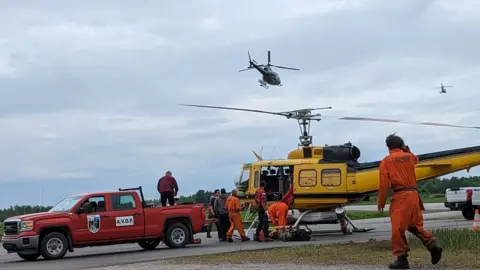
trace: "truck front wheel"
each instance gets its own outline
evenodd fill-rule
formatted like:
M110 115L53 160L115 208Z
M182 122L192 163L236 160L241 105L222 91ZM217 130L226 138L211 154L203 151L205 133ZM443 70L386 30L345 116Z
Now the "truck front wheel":
M23 259L29 261L36 261L37 259L40 255L41 254L29 254L17 253L18 256Z
M180 223L174 223L170 225L169 225L166 231L165 239L165 243L168 247L173 248L181 248L185 247L187 243L188 243L190 238L188 229L184 224Z
M160 244L161 240L159 239L143 239L145 240L141 240L137 243L144 249L151 250L153 250Z
M60 259L64 257L68 249L68 243L67 239L64 234L57 232L51 232L46 235L41 242L40 248L41 254L46 260L51 260Z
M469 220L473 220L474 218L474 210L469 208L465 208L463 209L462 210L462 214L465 219Z

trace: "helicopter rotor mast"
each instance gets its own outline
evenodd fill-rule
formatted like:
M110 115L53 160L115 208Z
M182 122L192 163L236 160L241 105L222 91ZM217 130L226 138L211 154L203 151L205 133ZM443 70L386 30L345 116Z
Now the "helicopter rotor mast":
M306 109L296 110L288 112L283 112L289 114L286 118L289 119L293 118L297 120L299 127L301 136L299 136L300 144L304 147L309 147L313 142L313 138L310 134L311 120L320 121L321 114L317 113L318 114L312 114L312 111L317 110L321 110L332 109L332 107L326 107L322 108L318 108Z

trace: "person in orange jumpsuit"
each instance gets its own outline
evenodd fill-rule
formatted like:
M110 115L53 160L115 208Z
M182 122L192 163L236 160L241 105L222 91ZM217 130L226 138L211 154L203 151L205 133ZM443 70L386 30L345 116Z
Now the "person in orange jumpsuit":
M233 242L232 237L234 230L237 229L237 230L241 236L241 238L242 242L251 240L246 236L243 225L241 217L240 212L242 208L240 204L240 200L236 197L237 195L237 190L233 190L232 192L232 196L229 196L226 202L226 208L229 213L230 225L230 227L227 232L226 237L228 242Z
M289 208L287 204L283 202L279 201L274 203L270 205L268 209L268 213L272 222L273 226L287 226L287 217Z
M409 269L408 254L410 250L405 235L406 229L420 239L425 247L430 251L432 264L437 264L440 260L442 256L442 248L436 244L436 240L431 233L423 228L423 204L417 190L417 180L415 172L415 166L418 162L418 157L410 152L409 147L405 145L403 139L395 134L391 134L386 139L386 145L389 150L389 154L381 161L379 171L379 180L378 199L377 204L379 212L382 213L385 206L389 187L393 188L393 192L389 212L391 221L392 233L392 254L398 258L395 262L389 265L389 269Z

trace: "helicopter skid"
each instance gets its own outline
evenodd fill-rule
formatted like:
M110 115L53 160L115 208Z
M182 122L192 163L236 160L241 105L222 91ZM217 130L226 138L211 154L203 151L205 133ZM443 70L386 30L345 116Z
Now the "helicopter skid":
M258 81L260 84L260 86L266 89L268 89L269 88L266 82L261 79L258 79Z
M355 223L346 215L346 211L344 207L339 207L333 212L314 212L310 210L303 212L297 219L295 223L292 227L299 229L301 225L300 224L304 219L308 219L309 215L311 217L316 214L319 213L323 214L324 218L325 219L317 221L321 221L316 224L323 224L327 223L327 214L331 214L335 215L335 219L340 223L340 231L344 234L347 235L354 233L368 232L373 230L376 228L361 228L357 227ZM338 233L339 230L311 231L306 224L301 224L306 227L308 231L314 235L317 235L327 233Z

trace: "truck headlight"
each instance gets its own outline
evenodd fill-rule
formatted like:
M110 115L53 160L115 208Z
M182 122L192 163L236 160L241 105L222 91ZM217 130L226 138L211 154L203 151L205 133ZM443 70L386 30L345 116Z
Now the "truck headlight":
M33 228L34 222L32 221L24 221L20 222L20 231L29 231L33 230Z

